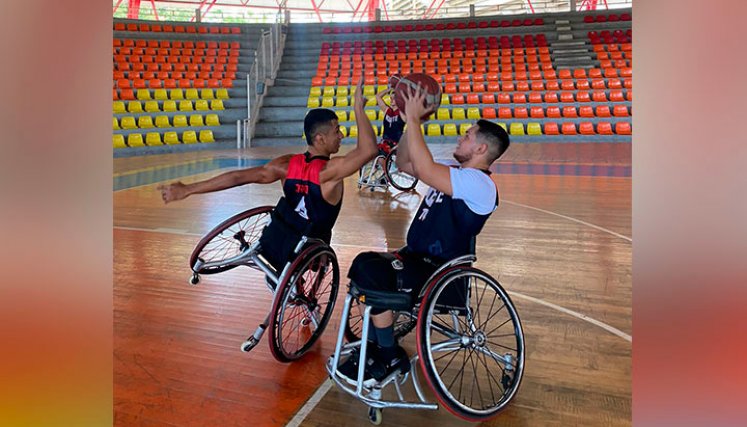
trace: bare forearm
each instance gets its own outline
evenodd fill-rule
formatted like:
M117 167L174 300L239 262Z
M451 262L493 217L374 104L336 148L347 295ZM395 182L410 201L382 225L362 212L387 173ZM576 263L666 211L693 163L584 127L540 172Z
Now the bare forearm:
M368 117L365 113L363 105L356 105L354 109L356 117L356 125L358 129L357 149L371 154L372 158L377 151L376 144L376 135L373 129L370 121Z
M421 129L421 123L420 119L416 118L409 121L408 123L406 135L407 135L407 146L408 156L407 160L411 163L414 171L417 175L434 163L432 155L430 151L427 147Z
M206 180L184 185L188 195L206 193L218 191L249 183L246 178L242 179L242 175L246 175L245 171L231 171Z
M405 132L401 137L397 146L397 150L396 163L398 168L401 169L405 168L410 162L409 147L408 143L407 132Z

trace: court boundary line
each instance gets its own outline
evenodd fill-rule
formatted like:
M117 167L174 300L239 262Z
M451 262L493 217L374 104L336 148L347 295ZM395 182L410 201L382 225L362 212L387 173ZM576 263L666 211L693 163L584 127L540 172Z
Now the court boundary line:
M594 224L581 220L568 216L555 212L508 200L502 198L501 202L534 210L566 219L570 221L578 223L618 237L632 243L632 238L626 236Z
M324 382L319 386L315 392L286 425L286 427L298 427L314 409L332 387L332 380L326 378Z

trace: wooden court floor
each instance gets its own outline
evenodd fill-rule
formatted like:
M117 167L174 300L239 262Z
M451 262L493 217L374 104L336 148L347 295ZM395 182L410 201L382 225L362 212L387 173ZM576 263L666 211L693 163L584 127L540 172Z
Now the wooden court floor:
M248 165L287 152L301 152L303 146L219 152L214 151L114 159L114 419L116 425L177 426L367 426L367 408L331 384L323 367L334 346L349 265L359 251L399 248L425 188L419 184L416 193L358 191L354 177L347 178L343 206L332 240L343 277L335 313L319 344L303 359L287 365L274 361L266 338L250 353L240 352L240 345L266 315L272 297L256 271L242 268L207 277L197 286L188 285L188 258L198 238L227 217L251 207L275 204L281 193L280 185L252 185L163 205L155 186L177 175L185 182L209 177L229 169L240 158ZM499 163L501 204L478 237L477 266L497 278L510 294L522 320L527 350L525 372L520 390L508 409L483 424L491 426L626 426L631 424L632 260L630 144L514 144ZM469 425L442 408L437 411L385 409L383 425ZM435 158L449 158L454 145L432 146ZM415 352L414 333L402 344L411 354Z

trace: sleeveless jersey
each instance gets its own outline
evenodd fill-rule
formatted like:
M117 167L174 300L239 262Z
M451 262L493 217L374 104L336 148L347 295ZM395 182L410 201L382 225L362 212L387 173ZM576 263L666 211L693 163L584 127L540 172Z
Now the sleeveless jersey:
M404 129L405 123L399 115L399 112L392 109L393 108L388 108L384 116L382 138L386 140L390 140L397 144L402 136Z
M455 199L431 187L422 202L410 226L407 236L407 250L426 257L439 264L462 255L474 254L474 244L475 238L482 229L490 214L483 215L477 214L470 209L464 200ZM496 185L496 207L498 204L498 190ZM489 175L489 171L482 171Z
M286 179L283 186L284 197L278 203L276 210L282 220L299 233L312 237L320 238L329 244L331 237L331 231L336 221L342 204L342 198L337 205L331 205L323 198L319 178L320 172L326 165L329 160L329 157L316 156L312 157L308 152L296 155L290 158Z

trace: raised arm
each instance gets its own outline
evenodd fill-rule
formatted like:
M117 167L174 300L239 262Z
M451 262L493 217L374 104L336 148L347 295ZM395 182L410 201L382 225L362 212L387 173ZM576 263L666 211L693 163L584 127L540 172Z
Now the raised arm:
M284 179L287 173L289 160L292 155L285 155L275 159L262 166L223 173L210 179L189 184L184 184L179 181L165 185L161 185L156 188L161 191L162 199L167 203L183 199L193 194L205 193L218 191L243 185L253 183L265 184Z
M364 165L376 156L378 152L376 144L376 135L369 120L364 111L366 101L362 93L362 87L363 79L357 85L354 95L354 108L356 119L356 123L358 130L357 143L356 147L344 156L340 156L333 158L328 162L326 167L320 174L321 183L338 182L356 172Z
M389 105L383 100L383 96L390 93L392 91L388 88L384 90L379 92L375 95L377 103L379 107L383 113L386 113L389 107Z
M424 105L425 95L420 86L415 92L409 91L404 95L405 107L405 117L407 124L407 129L403 138L407 137L406 147L402 147L403 140L400 140L398 151L398 168L399 166L400 148L406 148L407 154L404 160L411 165L412 175L444 194L452 195L452 190L450 174L450 167L435 162L430 151L427 147L421 128L422 121L421 117L431 114L432 110L426 109ZM406 168L408 163L404 163Z
M396 148L396 164L398 169L410 175L414 176L414 172L412 164L410 159L409 150L407 139L407 133L405 132L402 136ZM405 114L401 114L402 117ZM403 121L405 118L403 117Z

